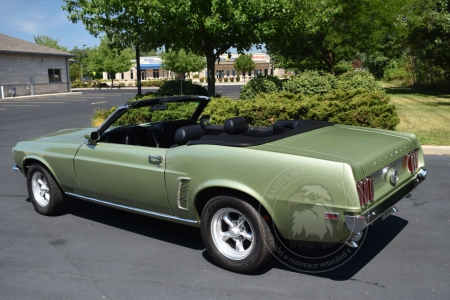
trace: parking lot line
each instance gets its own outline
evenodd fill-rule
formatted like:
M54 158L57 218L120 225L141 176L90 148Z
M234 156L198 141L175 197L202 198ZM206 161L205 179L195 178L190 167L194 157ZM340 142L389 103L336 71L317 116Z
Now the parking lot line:
M103 101L99 102L96 102L90 103L94 105L94 104L98 104L105 103L108 101Z

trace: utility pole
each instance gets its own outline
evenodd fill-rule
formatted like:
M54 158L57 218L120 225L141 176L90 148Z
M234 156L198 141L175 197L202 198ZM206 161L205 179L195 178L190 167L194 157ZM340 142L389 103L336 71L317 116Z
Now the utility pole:
M84 47L87 45L83 44L83 48L82 57L80 60L81 70L81 74L80 81L82 80L83 76L83 65L82 60L84 57Z

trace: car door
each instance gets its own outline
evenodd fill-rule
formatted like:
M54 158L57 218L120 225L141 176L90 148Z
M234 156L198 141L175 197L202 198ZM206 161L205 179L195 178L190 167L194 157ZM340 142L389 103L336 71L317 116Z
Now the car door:
M162 148L106 143L98 143L94 145L87 144L81 146L74 159L74 166L76 175L82 195L100 200L104 200L132 207L168 214L172 214L166 195L164 177L166 149Z

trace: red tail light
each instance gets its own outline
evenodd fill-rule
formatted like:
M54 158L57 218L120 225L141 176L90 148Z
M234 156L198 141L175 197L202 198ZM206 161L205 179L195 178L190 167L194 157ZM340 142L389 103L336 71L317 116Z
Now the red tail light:
M373 180L371 177L367 177L356 184L359 200L362 207L367 205L369 203L374 200L374 185Z
M417 151L413 151L406 155L405 156L403 162L403 168L411 173L411 174L415 172L418 168L418 155Z

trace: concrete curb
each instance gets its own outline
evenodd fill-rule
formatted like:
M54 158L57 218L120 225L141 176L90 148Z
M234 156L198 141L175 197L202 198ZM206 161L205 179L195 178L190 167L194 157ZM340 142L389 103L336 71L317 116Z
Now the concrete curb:
M83 94L83 92L67 92L65 93L59 93L45 94L33 95L21 96L11 97L7 97L0 99L0 101L3 100L10 100L24 98L30 98L39 97L50 96L67 95L79 94Z
M450 155L450 146L437 146L423 145L422 148L425 155Z

